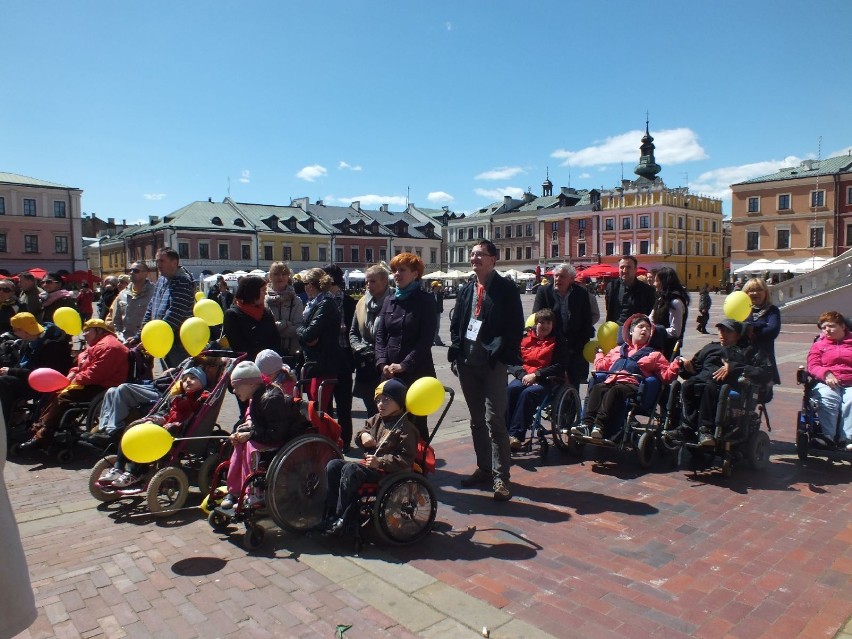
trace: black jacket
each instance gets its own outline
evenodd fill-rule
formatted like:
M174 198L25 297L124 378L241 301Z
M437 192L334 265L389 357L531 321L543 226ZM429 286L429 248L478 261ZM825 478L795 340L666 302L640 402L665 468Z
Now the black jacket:
M553 284L539 287L533 306L533 313L545 308L553 310L556 316L556 328L566 340L570 355L577 354L581 356L584 347L595 333L591 315L591 305L587 290L581 286L573 283L568 290L567 305L561 306Z
M624 291L624 298L621 302L619 298L623 282L619 277L607 283L605 298L607 311L606 316L606 321L613 321L621 326L631 316L636 313L651 314L656 297L656 293L654 287L638 279L635 280L633 285Z
M736 384L740 377L745 377L756 384L766 384L772 381L772 360L765 351L754 346L739 344L727 347L718 342L712 342L706 345L693 356L691 360L696 371L692 375L682 368L680 375L687 378L694 377L707 381L711 381L713 373L724 365L726 360L729 364L729 372L726 378L718 383Z
M478 339L489 355L489 361L493 366L498 361L508 365L520 364L519 349L520 341L523 335L524 319L520 297L517 287L514 283L495 272L485 292L480 318L483 322ZM460 292L456 300L455 308L450 326L451 344L448 349L448 360L452 362L457 360L463 362L465 356L463 347L466 330L471 318L473 307L473 301L477 286L476 280L471 280Z
M297 329L297 333L305 361L304 365L303 378L324 377L333 377L337 375L343 358L338 338L340 329L340 315L335 300L330 297L326 297L311 309L303 324Z
M268 349L281 353L281 340L272 315L268 309L264 308L264 312L259 322L247 314L234 304L224 313L223 330L232 351L247 353L247 359L254 360L261 350Z
M253 396L250 406L251 430L251 441L270 446L280 446L306 431L310 426L310 422L301 412L297 403L283 393L278 386L271 385L258 389Z
M398 300L391 294L385 298L379 318L376 324L375 345L376 365L379 370L387 364L401 364L406 371L398 377L408 386L421 377L436 375L432 355L432 346L437 320L434 297L421 289L417 289L406 298Z

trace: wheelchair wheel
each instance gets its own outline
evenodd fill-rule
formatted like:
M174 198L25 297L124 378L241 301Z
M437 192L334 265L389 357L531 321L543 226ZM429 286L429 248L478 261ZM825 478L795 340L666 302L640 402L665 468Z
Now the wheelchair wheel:
M657 451L657 443L653 433L649 432L644 432L639 438L636 448L637 457L640 467L644 469L649 469L653 464L655 460Z
M105 470L114 466L116 459L116 455L110 455L99 460L95 465L90 473L89 480L89 490L91 495L96 499L103 502L113 501L121 496L116 491L106 491L97 485L98 480Z
M576 442L572 437L570 432L571 428L580 422L580 401L578 391L571 385L564 387L563 391L554 399L555 407L551 420L553 441L558 449L576 454L580 452Z
M755 470L763 470L768 466L770 454L770 440L767 433L763 431L755 431L749 438L746 443L746 457L751 467Z
M225 484L226 475L221 477L216 477L215 473L218 466L222 460L217 452L209 454L198 468L198 472L197 485L202 495L208 495L210 490L211 485Z
M246 550L251 551L255 550L261 546L265 540L266 530L262 525L256 524L247 524L246 531L243 536L243 546Z
M327 488L325 469L330 460L342 458L342 454L331 441L320 435L305 435L294 440L278 453L267 471L266 478L267 482L266 505L275 523L282 528L291 532L304 532L313 528L319 524L324 513Z
M231 522L229 517L221 512L214 510L210 512L208 519L208 523L213 530L220 533L226 531Z
M59 451L56 455L56 459L59 464L66 464L71 463L74 459L74 455L73 451L69 448L64 448Z
M432 487L424 477L414 472L406 472L391 477L380 487L373 510L372 516L374 527L382 541L392 545L406 545L416 542L430 532L437 514L437 502Z
M799 461L804 462L808 459L810 438L807 432L801 432L797 434L796 445L796 450Z
M105 392L98 395L91 401L86 417L85 431L90 433L97 431L100 419L100 414L105 394Z
M173 466L168 466L157 471L151 479L148 485L147 496L147 502L150 512L156 517L168 516L183 507L188 495L189 483L186 473L180 468Z

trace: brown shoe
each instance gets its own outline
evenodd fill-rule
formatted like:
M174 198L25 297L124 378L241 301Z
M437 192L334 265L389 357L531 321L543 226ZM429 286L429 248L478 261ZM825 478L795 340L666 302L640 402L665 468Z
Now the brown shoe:
M511 493L505 482L501 479L497 478L494 482L493 487L493 497L495 501L509 501L511 498Z
M524 443L520 438L511 435L510 440L510 449L513 451L519 451L523 449Z
M479 468L477 468L470 476L462 479L460 483L462 487L471 487L482 484L486 484L493 480L493 473L490 471L485 471Z

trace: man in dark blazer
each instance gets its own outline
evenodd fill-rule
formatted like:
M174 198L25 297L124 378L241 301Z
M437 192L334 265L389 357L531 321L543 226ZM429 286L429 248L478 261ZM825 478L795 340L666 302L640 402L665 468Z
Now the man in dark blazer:
M448 351L448 360L456 366L460 383L471 417L471 432L478 466L472 475L462 480L462 486L469 487L479 484L492 483L494 500L506 501L512 498L509 488L510 464L510 445L506 422L507 402L507 365L521 364L519 350L524 321L520 297L516 284L496 273L497 249L490 240L481 240L471 249L470 262L475 276L458 295L450 327L451 341Z
M554 283L539 287L533 306L534 313L544 308L552 309L556 317L556 329L565 337L568 347L568 364L567 371L570 382L576 389L588 374L588 363L583 356L583 349L594 333L590 297L585 287L575 284L576 270L572 265L564 263L553 267Z
M624 255L619 262L619 278L611 281L607 284L605 297L607 313L605 321L612 321L622 326L626 319L637 313L648 315L652 312L656 295L654 287L637 278L636 274L638 263L635 257L631 255ZM619 343L621 343L621 331L619 331Z

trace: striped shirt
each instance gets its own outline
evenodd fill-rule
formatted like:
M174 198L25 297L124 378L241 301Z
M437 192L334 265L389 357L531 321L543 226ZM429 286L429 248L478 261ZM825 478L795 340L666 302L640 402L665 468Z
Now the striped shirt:
M183 321L193 316L194 298L194 287L190 279L182 273L178 273L170 278L161 275L157 280L153 294L149 303L142 322L142 326L152 319L161 319L168 323L177 334Z

